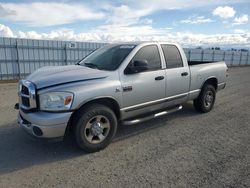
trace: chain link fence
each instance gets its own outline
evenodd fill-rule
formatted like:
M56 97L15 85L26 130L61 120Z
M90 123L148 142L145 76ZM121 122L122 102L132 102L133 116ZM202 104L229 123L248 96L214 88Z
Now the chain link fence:
M93 51L106 44L104 43L74 42L43 40L20 39L12 38L0 38L0 80L17 80L23 78L37 69L44 66L49 66L68 65L76 63L83 58ZM188 60L193 61L225 61L228 66L237 66L250 65L250 58L249 52L228 51L218 50L189 49L188 49L184 49L187 56Z

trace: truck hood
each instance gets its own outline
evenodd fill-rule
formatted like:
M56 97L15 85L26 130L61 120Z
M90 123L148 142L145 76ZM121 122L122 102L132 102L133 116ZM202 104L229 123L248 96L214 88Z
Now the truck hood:
M33 73L27 77L27 79L35 84L37 89L39 89L67 83L82 81L85 81L97 79L102 79L108 76L108 71L103 71L86 67L78 65L71 65L67 66L49 66L41 68L37 70Z

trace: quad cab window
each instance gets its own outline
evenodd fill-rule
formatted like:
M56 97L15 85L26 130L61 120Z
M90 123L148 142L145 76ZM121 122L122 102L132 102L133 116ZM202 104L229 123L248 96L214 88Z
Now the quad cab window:
M162 69L161 63L160 56L157 45L149 45L141 48L135 55L132 59L128 66L125 70L125 74L130 74L135 66L137 66L138 62L139 62L140 65L147 66L146 68L142 69L139 72L151 71L158 70Z
M175 45L170 45L162 44L161 47L163 51L164 56L166 63L166 65L168 69L173 68L183 67L183 63L181 55L178 49Z

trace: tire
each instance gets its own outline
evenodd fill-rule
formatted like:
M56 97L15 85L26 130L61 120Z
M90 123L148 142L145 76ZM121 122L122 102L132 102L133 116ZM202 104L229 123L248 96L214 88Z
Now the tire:
M95 152L100 150L103 149L109 145L113 138L116 133L117 127L117 120L116 116L112 110L106 106L98 104L93 104L85 107L76 114L74 122L74 134L77 145L82 149L87 152Z
M214 87L215 86L209 85L204 85L199 96L193 102L195 109L200 112L205 113L210 112L213 108L215 102L216 96L216 91Z

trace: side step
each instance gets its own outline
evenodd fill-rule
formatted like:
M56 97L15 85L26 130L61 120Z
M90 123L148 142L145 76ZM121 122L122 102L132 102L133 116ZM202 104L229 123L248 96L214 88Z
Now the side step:
M131 120L127 120L123 121L123 124L126 125L131 125L139 123L155 118L168 114L178 111L182 109L182 107L183 106L179 105L177 106L176 106L172 108L168 109L164 111L159 112L154 114L150 114L150 115L138 118Z

